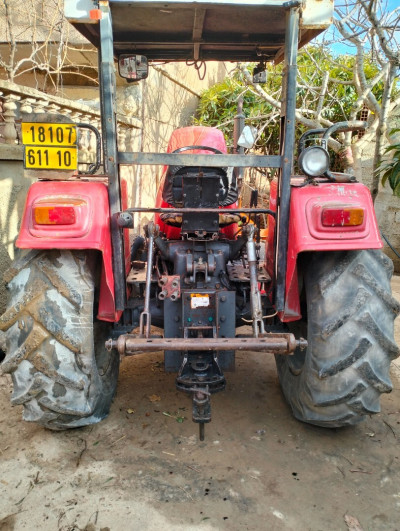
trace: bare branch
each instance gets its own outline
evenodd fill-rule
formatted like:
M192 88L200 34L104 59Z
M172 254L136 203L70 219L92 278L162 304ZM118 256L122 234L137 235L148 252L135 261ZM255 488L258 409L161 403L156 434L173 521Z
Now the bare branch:
M262 87L258 84L253 83L252 78L245 65L239 63L238 67L243 75L246 82L248 86L252 88L253 91L270 104L275 108L281 110L281 103L277 100L273 98L261 88ZM296 120L309 128L315 128L326 127L332 125L331 121L324 119L319 120L321 121L314 120L307 118L298 110L296 110Z
M390 67L386 82L384 88L384 92L382 98L381 112L379 116L379 126L378 133L376 137L374 160L374 168L378 167L381 161L382 152L384 139L387 131L387 123L390 106L390 96L396 76L397 66L392 63ZM375 172L373 176L372 188L371 192L374 201L378 193L379 181L379 175Z
M63 76L72 68L71 62L68 58L71 50L84 52L87 46L77 44L71 47L69 43L72 28L66 21L63 14L63 0L0 0L0 15L6 30L6 37L9 43L7 53L0 54L0 67L6 74L8 79L12 81L28 72L33 72L33 78L37 81L36 86L45 90L48 85L56 92L62 83ZM88 66L91 68L89 59L87 65L79 64L73 66L77 69L72 73L91 80L90 73L81 70ZM26 43L31 43L28 48Z
M320 93L317 107L315 115L317 120L320 121L321 119L321 113L323 109L324 101L326 94L328 85L329 77L329 73L327 70L324 75Z
M389 46L389 42L381 23L378 19L376 11L376 2L370 2L369 4L364 0L358 0L358 1L365 11L366 15L379 39L379 41L383 51L390 62L397 66L400 66L400 52L395 53Z

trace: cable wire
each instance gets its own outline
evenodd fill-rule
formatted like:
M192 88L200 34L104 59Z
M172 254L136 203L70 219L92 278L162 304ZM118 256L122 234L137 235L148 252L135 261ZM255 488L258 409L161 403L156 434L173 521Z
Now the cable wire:
M381 235L382 237L388 245L398 258L400 258L400 254L395 250L385 235L381 232Z

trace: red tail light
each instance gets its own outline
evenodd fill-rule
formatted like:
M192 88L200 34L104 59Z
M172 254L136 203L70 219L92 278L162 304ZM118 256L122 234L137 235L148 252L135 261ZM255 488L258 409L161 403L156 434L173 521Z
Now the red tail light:
M359 207L344 207L340 208L322 208L322 225L327 227L344 226L359 226L363 224L364 218L364 209Z
M33 210L34 218L36 224L41 225L73 225L76 221L76 217L75 210L74 206L66 205L61 205L57 206L35 206Z

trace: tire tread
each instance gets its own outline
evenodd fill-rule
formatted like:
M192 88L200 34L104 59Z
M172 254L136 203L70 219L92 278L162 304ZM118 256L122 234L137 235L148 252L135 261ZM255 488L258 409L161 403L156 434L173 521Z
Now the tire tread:
M379 398L381 394L392 391L389 370L391 361L399 356L400 351L394 340L393 320L400 313L400 304L391 296L390 283L393 267L391 260L378 250L317 253L310 254L308 261L302 262L307 296L308 324L303 322L308 328L308 345L303 366L304 353L296 352L298 358L292 371L290 357L276 356L279 379L285 396L292 408L295 417L302 421L328 427L337 427L359 423L365 416L380 412Z
M104 352L110 358L104 374L99 372L96 361L93 316L94 278L89 265L93 262L85 251L44 251L39 253L29 253L15 262L8 272L10 299L9 306L0 318L0 329L4 331L6 340L6 356L1 365L2 371L11 374L13 382L12 405L24 405L23 419L41 424L50 429L59 430L96 423L107 415L115 392L118 373L119 357ZM103 325L97 329L102 333L106 330Z

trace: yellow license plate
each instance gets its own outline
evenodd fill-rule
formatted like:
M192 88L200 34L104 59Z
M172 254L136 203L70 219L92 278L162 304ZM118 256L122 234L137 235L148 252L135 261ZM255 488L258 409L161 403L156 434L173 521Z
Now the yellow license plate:
M77 169L77 147L54 147L45 146L41 147L33 146L25 146L24 163L26 169L52 169L73 170Z
M36 123L24 122L21 124L22 136L22 141L24 145L53 146L74 146L77 140L76 127L74 124L52 123Z

